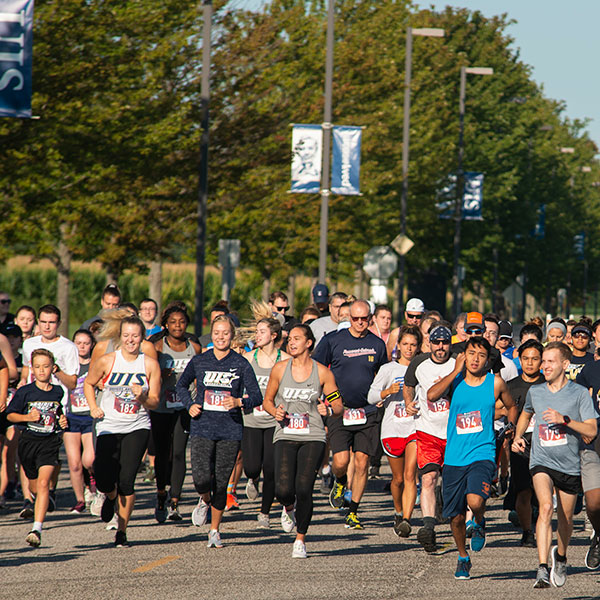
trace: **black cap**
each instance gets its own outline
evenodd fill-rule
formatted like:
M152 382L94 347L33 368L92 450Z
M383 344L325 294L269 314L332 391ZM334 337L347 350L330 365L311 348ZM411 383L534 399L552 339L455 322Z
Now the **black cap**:
M499 331L498 336L499 338L506 337L512 339L513 335L513 327L510 321L506 320L499 321Z

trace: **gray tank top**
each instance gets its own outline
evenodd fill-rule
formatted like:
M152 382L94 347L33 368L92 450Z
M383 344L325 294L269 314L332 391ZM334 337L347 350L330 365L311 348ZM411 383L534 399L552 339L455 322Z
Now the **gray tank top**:
M264 410L262 405L254 408L251 413L243 414L243 423L245 427L262 429L266 429L271 427L275 427L277 423L274 417ZM256 376L260 390L264 398L272 367L264 368L259 365L257 359L257 351L254 351L251 365ZM276 362L280 361L281 352L282 351L278 350Z
M195 355L195 350L188 340L186 347L183 351L175 351L169 346L166 337L163 340L163 351L158 353L158 360L161 371L162 380L159 405L155 411L161 413L171 413L177 410L184 410L183 404L178 400L175 387L178 380L188 363ZM171 370L169 374L165 375L167 369Z
M291 369L292 359L290 359L283 374L275 400L275 406L283 405L290 418L277 424L273 439L274 443L281 440L296 441L326 441L326 434L323 419L317 409L318 402L322 394L322 387L320 383L317 363L312 359L312 372L305 381L299 382L294 380Z

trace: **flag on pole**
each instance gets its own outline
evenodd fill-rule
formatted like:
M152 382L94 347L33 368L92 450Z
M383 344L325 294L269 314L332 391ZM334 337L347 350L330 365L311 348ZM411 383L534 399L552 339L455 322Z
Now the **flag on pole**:
M359 195L361 141L362 131L362 127L342 126L335 126L333 129L333 155L331 177L331 192L343 195Z
M321 184L323 135L321 125L309 125L295 124L293 128L292 139L291 191L302 193L319 193Z

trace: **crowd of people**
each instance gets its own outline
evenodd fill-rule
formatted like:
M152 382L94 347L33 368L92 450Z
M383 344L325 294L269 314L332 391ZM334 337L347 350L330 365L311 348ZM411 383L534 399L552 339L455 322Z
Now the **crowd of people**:
M512 324L494 314L460 313L452 324L415 297L405 304L404 323L392 329L392 310L317 284L312 291L314 303L292 318L286 293L274 292L267 303L252 302L253 320L243 324L222 300L210 312L210 333L198 338L187 330L191 320L184 302L170 302L157 320L157 302L147 297L138 307L122 300L119 288L112 283L102 292L100 312L74 333L72 341L58 333L62 316L56 305L24 306L10 314L11 295L0 291L0 510L22 497L21 519L34 521L25 543L40 547L45 514L54 510L63 443L74 497L73 514L92 513L115 530L115 547L128 546L127 528L135 503L135 480L147 459L146 479L156 484L155 518L159 522L184 520L180 504L188 460L198 501L190 517L195 526L209 525L207 547L222 548L220 527L225 511L238 508L237 485L244 471L248 499L262 499L255 527L269 528L274 503L281 505L280 524L285 532L296 534L291 557L304 559L317 478L333 510L342 511L345 528L363 530L359 509L369 477L378 478L384 455L389 463L393 532L407 539L415 528L414 508L420 502L421 517L415 539L427 553L437 552L436 526L449 522L458 553L455 579L470 579L471 556L486 547L486 500L500 494L510 521L522 531L521 546L537 548L538 564L533 587L564 586L567 576L567 552L573 529L573 516L584 504L591 533L585 564L588 569L600 568L600 450L597 421L600 415L600 360L600 321L535 318L520 328L518 346ZM556 510L557 540L553 546L552 518Z

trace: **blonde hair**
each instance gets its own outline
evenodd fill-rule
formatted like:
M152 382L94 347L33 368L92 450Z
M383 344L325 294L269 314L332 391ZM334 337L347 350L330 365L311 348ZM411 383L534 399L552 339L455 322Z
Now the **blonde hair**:
M236 330L235 325L232 319L226 315L219 315L212 321L210 330L212 335L215 324L221 322L225 322L229 324L231 331L232 339L234 338Z
M117 349L120 339L121 321L127 317L137 316L131 307L119 307L121 308L107 309L100 310L99 317L102 319L103 323L96 336L97 341L111 340Z

